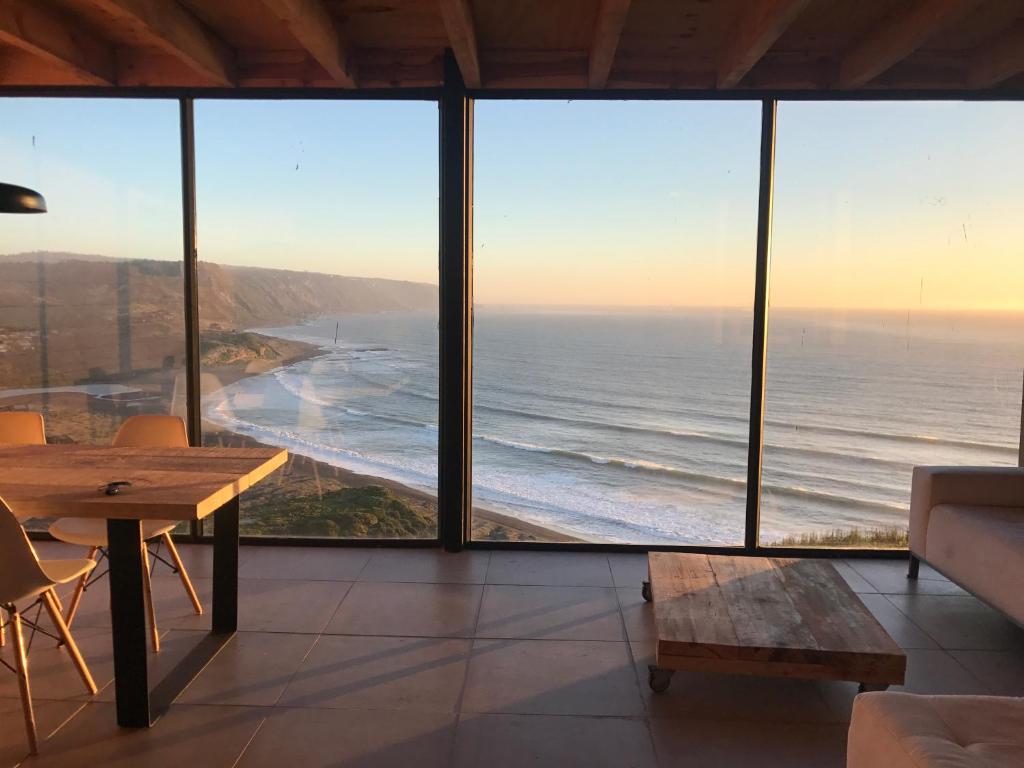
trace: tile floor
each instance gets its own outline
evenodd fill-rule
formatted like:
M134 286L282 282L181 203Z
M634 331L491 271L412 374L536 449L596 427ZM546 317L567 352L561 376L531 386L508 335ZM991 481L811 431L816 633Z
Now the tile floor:
M66 655L38 636L31 654L32 681L42 741L39 757L27 759L14 675L0 674L0 766L124 766L215 768L386 766L586 766L843 767L846 734L855 685L678 673L667 694L653 695L646 685L646 665L653 651L651 612L638 593L646 568L644 555L478 552L449 555L433 550L250 548L241 551L240 633L181 696L168 715L149 731L120 730L113 720L108 604L105 583L88 592L74 630L102 691L86 697ZM906 581L904 561L848 561L836 566L908 654L908 691L1024 695L1024 632L926 567L917 583ZM173 666L208 625L208 616L194 616L175 576L160 570L154 580L164 650L151 658L153 680ZM202 599L209 604L211 567L208 547L185 547L184 555ZM62 545L46 544L41 556L60 557Z

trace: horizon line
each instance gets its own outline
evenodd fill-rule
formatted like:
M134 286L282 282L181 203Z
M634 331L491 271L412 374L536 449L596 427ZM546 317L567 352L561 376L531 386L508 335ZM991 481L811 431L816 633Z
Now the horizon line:
M620 313L633 312L665 313L700 310L711 311L753 312L753 304L625 304L575 303L474 302L474 308L489 311L505 309L526 312L594 312L599 311ZM805 305L773 304L769 296L768 309L797 311L879 313L936 315L941 314L1024 314L1024 305L1020 308L968 306L915 307L834 305ZM344 274L306 269L252 265L226 264L221 262L208 261L204 263L231 268L260 269L327 276L358 280L378 280L424 286L439 290L439 284L425 281L385 277ZM154 261L164 263L178 263L177 259L160 259L141 257L108 256L103 254L39 249L40 250L0 253L0 262L13 257L51 254L83 257L82 259L68 258L67 261L83 260L120 261Z

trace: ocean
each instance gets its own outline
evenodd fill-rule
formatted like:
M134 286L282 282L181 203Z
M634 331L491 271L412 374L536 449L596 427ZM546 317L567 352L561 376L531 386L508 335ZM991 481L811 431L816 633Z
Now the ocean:
M742 311L701 309L642 313L477 310L475 319L473 481L474 504L589 540L638 543L737 544L743 539L749 421L751 313ZM800 533L905 526L912 467L916 464L1016 465L1024 360L1024 315L839 312L774 309L770 318L765 417L761 536L764 543ZM437 489L437 316L420 312L325 317L296 327L252 329L259 333L321 345L322 355L236 382L204 398L204 417L232 430L315 459L426 490Z

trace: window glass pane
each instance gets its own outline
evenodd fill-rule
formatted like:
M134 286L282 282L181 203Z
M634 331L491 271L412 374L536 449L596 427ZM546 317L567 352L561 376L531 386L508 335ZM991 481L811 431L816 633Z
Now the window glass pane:
M437 403L437 105L432 102L200 101L196 103L198 239L204 442L208 445L271 445L287 448L293 457L284 471L248 492L242 502L242 533L253 535L336 537L429 538L436 536Z
M33 188L45 196L49 213L38 215L0 215L0 243L3 277L0 283L0 411L43 411L49 442L109 443L123 419L143 412L185 414L180 148L177 102L152 100L8 98L0 100L0 180Z
M29 187L45 195L49 213L26 215L0 214L0 260L4 274L0 286L0 412L34 411L43 413L49 443L109 443L123 419L141 413L185 414L184 351L179 133L177 102L158 101L7 98L0 100L0 181ZM29 528L45 527L45 521L30 521Z
M484 539L721 544L742 543L744 523L760 109L756 102L480 102L475 105L475 287L473 535Z
M1024 105L991 103L783 103L778 118L761 535L762 543L833 546L905 546L911 473L913 465L1013 465L1017 463L1024 356L1024 221L1022 217Z

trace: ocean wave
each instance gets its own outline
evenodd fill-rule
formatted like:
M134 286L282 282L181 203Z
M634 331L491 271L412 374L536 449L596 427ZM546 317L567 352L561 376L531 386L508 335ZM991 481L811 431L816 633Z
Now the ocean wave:
M506 439L491 435L474 435L474 439L515 449L551 455L599 465L607 465L671 476L711 482L731 486L745 486L745 478L728 478L686 470L643 459L634 459L616 456L607 456L568 449Z
M325 408L339 407L335 403L310 391L310 379L302 373L290 372L288 367L274 370L272 374L279 385L288 392L297 398L313 405Z
M701 484L734 490L746 487L746 478L736 478L692 471L647 460L595 454L501 438L490 435L477 435L476 439L520 450L542 453L594 464L611 466L648 473L695 481ZM828 503L849 507L897 511L906 510L906 505L902 503L860 498L797 486L762 483L762 491L779 496L804 499L811 498Z
M773 419L765 419L765 425L787 429L795 429L814 433L866 437L885 441L992 450L1008 454L1017 452L1017 448L1010 444L917 434L900 433ZM717 443L746 447L747 439L692 431L621 424L597 419L587 419L479 403L474 403L474 411L495 413L532 420L549 421L595 427L625 432L701 439ZM543 400L552 400L590 406L607 406L620 410L703 418L734 423L743 426L749 422L749 416L745 413L732 414L708 411L707 409L670 407L656 410L627 403L598 400L567 395L535 392L523 390L522 394L528 394ZM401 390L402 395L430 402L438 402L437 394L417 391L406 387ZM355 373L359 378L370 384L385 387L384 383L364 373ZM800 450L813 454L816 449L804 449L777 443L769 447L785 450ZM831 451L822 451L823 455L836 453Z
M326 445L289 430L257 424L237 417L223 409L230 403L226 401L207 410L207 418L233 431L253 438L267 444L285 448L294 453L357 473L397 481L421 490L436 492L436 468L428 472L411 464L375 457L370 457L349 449Z
M711 433L685 430L678 430L665 427L655 427L621 424L599 420L586 419L510 409L493 406L475 406L474 410L493 412L543 422L555 422L579 426L592 427L625 433L635 433L670 437L693 438L728 445L746 447L747 439Z
M1017 453L1017 448L1008 444L915 434L898 433L828 425L809 424L766 419L765 425L837 435L867 437L898 442L917 443L954 447L973 448L979 448L996 451Z
M474 410L482 410L539 421L551 421L623 432L686 438L693 438L725 445L731 445L746 448L749 442L744 438L689 430L621 424L596 420L562 416L483 405L474 406ZM946 438L934 436L905 434L832 426L805 424L776 420L765 420L766 425L826 434L851 435L901 442L918 443L956 447L979 448L1017 454L1017 448L1007 444ZM835 455L870 460L875 457L851 455L847 453L766 442L764 447L815 455L828 456ZM874 459L881 462L891 463L884 459Z
M622 424L593 419L578 418L484 405L479 405L474 409L545 423L556 423L616 432L696 441L746 450L748 444L745 436L731 436L693 430L685 430L660 427ZM438 426L434 423L379 413L372 413L331 401L312 392L297 381L303 374L289 374L287 369L278 369L271 373L285 390L295 397L320 407L333 409L352 416L369 418L415 428L436 431ZM886 467L893 469L908 469L914 465L910 462L840 451L771 442L765 442L764 449L823 459L836 459ZM828 427L812 425L795 425L802 430L869 436L912 439L911 437L838 427ZM1000 445L966 441L945 441L940 438L918 437L918 441L936 444L947 444L994 449L1003 449ZM503 442L489 435L474 435L490 442L528 450L524 444L515 445L513 440ZM402 394L436 402L436 397L402 388ZM792 423L767 420L767 424L792 427ZM374 383L369 377L359 376L369 383ZM1016 449L1005 449L1015 453Z
M665 437L697 441L738 448L746 451L748 444L746 437L736 437L697 431L610 423L601 421L523 412L484 406L483 409L500 412L542 422L550 421L577 426L591 427L629 434L640 434L658 437ZM894 469L907 469L912 467L914 463L877 457L824 449L782 444L774 442L764 442L764 449L817 458L833 458L867 464L874 464Z

